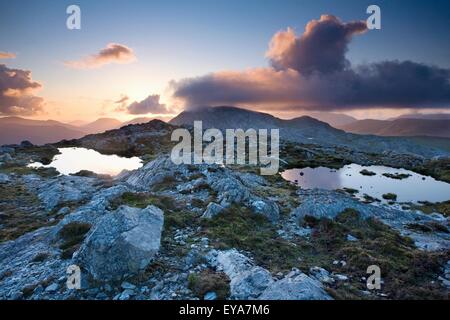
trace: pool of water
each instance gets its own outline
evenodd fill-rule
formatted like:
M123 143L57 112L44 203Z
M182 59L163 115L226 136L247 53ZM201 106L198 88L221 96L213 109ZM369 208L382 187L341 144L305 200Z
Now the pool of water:
M438 181L431 177L425 176L403 169L399 169L383 166L368 166L366 167L355 164L351 164L337 170L323 167L314 168L290 169L285 171L281 174L283 178L294 183L303 188L307 189L318 188L330 190L349 188L355 189L359 191L355 196L362 199L364 194L368 195L386 202L382 199L382 195L388 193L395 193L397 196L397 202L411 202L416 203L420 201L440 202L450 200L450 184L445 182ZM408 178L398 180L383 176L383 173L398 174L410 174ZM376 174L372 176L363 175L359 172L365 169Z
M137 169L143 165L141 159L137 157L127 158L114 155L105 155L91 149L72 147L74 148L59 148L60 154L56 155L49 165L43 165L42 163L36 162L29 165L31 167L53 167L61 173L66 175L76 173L82 170L88 170L100 174L107 174L113 176L118 174L123 170L132 170Z

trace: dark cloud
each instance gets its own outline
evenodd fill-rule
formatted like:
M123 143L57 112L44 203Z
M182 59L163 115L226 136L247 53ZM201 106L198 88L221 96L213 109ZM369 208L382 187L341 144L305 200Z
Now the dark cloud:
M41 84L32 80L30 71L18 69L9 69L5 64L0 64L0 115L32 115L38 112L42 111L44 102L43 98L32 95L36 90L41 88Z
M160 104L159 100L161 96L157 95L149 95L147 98L139 102L134 102L127 107L127 109L128 113L136 115L141 114L146 114L150 113L155 114L164 114L168 113L168 111L165 105L166 104Z
M124 45L115 43L111 43L106 46L106 48L102 49L97 53L86 57L79 60L69 61L65 62L65 65L72 68L81 69L85 69L98 68L104 65L114 63L121 63L119 64L129 63L135 60L136 58L132 49Z
M308 23L303 34L298 38L292 29L279 32L272 38L267 56L270 59L273 66L278 69L286 69L291 68L303 74L308 74L315 71L326 73L344 70L349 64L345 57L348 47L353 35L362 33L367 31L366 23L362 21L357 21L346 23L341 22L338 18L330 15L322 15L320 20L313 20Z
M270 110L293 110L297 109L314 110L346 110L364 108L448 108L450 103L450 70L409 61L386 61L352 67L345 57L348 45L353 35L363 33L366 29L365 22L360 21L344 23L335 17L327 15L308 23L304 33L298 38L291 29L278 33L273 37L267 55L271 63L271 67L252 69L244 71L223 71L195 78L190 78L172 82L171 87L174 97L180 99L187 108L199 106L231 104Z

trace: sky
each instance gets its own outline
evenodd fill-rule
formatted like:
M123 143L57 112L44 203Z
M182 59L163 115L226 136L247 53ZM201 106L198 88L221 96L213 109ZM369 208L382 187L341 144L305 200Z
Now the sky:
M123 120L144 116L163 118L170 117L182 110L203 105L233 104L286 117L296 116L306 111L329 111L346 113L359 117L386 118L406 112L448 112L450 105L449 73L450 65L450 1L434 0L431 5L425 1L373 1L355 0L327 1L189 0L116 1L96 0L83 1L25 0L8 1L0 0L0 78L0 116L16 115L39 119L54 119L64 121L82 120L90 121L100 117L113 117ZM371 3L381 7L381 30L352 29L351 21L365 21L368 16L366 9ZM74 3L81 8L81 30L69 30L66 26L66 8ZM309 34L305 34L305 27L314 20L313 26Z

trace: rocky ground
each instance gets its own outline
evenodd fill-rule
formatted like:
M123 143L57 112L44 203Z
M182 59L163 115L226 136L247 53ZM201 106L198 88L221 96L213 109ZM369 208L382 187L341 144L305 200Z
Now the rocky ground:
M360 202L345 191L299 190L278 176L262 177L251 167L224 167L216 165L174 165L166 153L167 147L149 147L148 140L156 134L139 135L139 139L130 142L129 137L136 129L131 127L125 132L106 133L107 140L93 136L62 144L89 145L96 149L108 148L110 153L121 148L133 156L153 150L144 167L131 172L124 172L114 178L83 172L77 175L63 176L51 169L33 169L25 166L32 161L48 162L58 151L54 146L37 147L26 144L0 148L0 299L140 299L424 299L448 299L450 286L450 238L447 208L430 204L402 210L387 206ZM429 159L411 155L386 154L382 157L344 149L331 153L319 146L307 145L286 145L285 165L311 164L335 166L350 161L361 163L390 162L415 168L424 167L431 161L448 161L444 159ZM372 264L381 268L382 285L380 290L369 290L366 285L367 269ZM72 265L80 266L82 274L80 291L67 288L67 268ZM166 127L157 127L158 143L164 144L167 134ZM115 146L116 138L122 142Z

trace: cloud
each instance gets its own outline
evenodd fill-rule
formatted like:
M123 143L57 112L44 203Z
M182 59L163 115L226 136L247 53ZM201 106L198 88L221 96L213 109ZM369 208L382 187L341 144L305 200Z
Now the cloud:
M44 99L33 95L34 92L42 87L40 83L33 81L31 77L31 71L16 69L9 69L5 64L0 64L0 115L32 115L42 111L44 103Z
M266 55L271 61L272 65L277 69L286 69L291 68L303 74L308 74L315 71L326 73L344 70L349 64L345 57L348 47L353 35L364 33L367 29L366 22L360 21L355 21L347 23L341 22L337 17L330 15L322 15L320 20L313 20L308 23L303 34L298 38L292 29L288 28L288 31L281 31L275 34L270 43L269 49Z
M117 112L122 112L126 111L127 107L127 102L129 101L129 97L126 95L121 95L121 98L115 101L114 100L115 107L116 105L115 110Z
M130 63L136 60L135 54L132 49L124 45L119 44L115 43L111 43L106 46L107 47L102 49L97 53L78 60L69 61L65 62L65 65L72 68L81 69L89 69L98 68L108 64L116 63L123 64Z
M0 59L12 59L16 58L16 54L7 52L1 52L0 50Z
M181 100L186 108L210 105L240 105L261 110L328 110L332 111L373 108L448 108L450 101L450 70L410 61L384 61L352 67L345 56L352 36L366 32L365 22L359 21L344 23L334 16L324 15L318 20L314 20L308 23L303 34L297 37L292 29L276 33L272 39L266 54L270 62L270 67L250 69L243 71L225 71L212 73L204 76L173 81L170 86L175 99Z
M146 114L150 113L155 114L164 114L168 113L168 111L165 105L166 104L160 104L159 100L161 96L157 95L149 95L147 98L139 102L134 102L130 104L127 108L128 113L136 115L142 114Z

